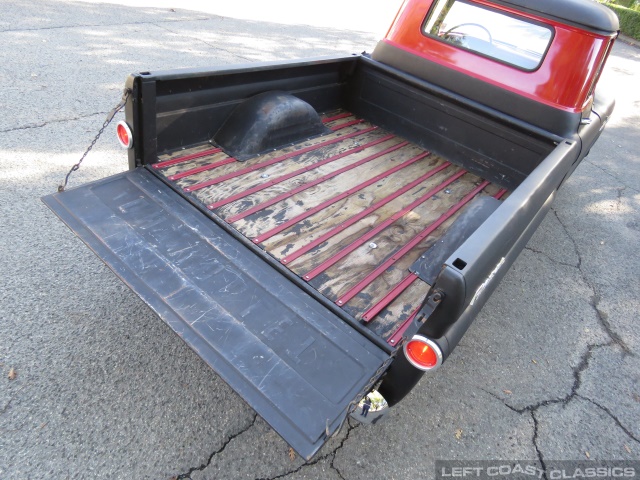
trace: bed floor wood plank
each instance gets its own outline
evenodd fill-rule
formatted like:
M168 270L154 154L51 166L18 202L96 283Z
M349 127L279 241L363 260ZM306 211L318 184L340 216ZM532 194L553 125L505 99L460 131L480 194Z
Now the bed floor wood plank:
M338 201L327 208L307 218L305 224L305 236L300 236L298 228L290 228L262 242L266 249L279 259L309 244L334 228L349 220L353 215L392 196L408 183L407 179L417 179L421 175L443 163L439 156L431 155L382 180L371 186L365 188L352 198L348 198ZM386 218L401 208L406 198L413 198L419 192L437 183L438 179L426 180L409 190L404 196L392 198L384 205L375 210L376 215L381 218ZM330 244L336 244L343 238L357 234L360 229L356 225L331 237L328 244L322 248L331 248ZM375 221L375 216L367 216L365 222L370 228ZM289 264L292 268L302 263L302 258ZM314 254L319 252L315 249Z
M408 159L415 148L400 147L400 142L392 139L311 170L273 185L268 184L269 180L278 181L278 177L295 172L310 165L295 166L284 171L264 172L269 177L260 179L248 178L242 185L242 179L236 180L236 185L231 187L230 192L239 195L242 191L262 183L267 187L215 210L219 215L225 218L239 214L257 205L263 205L272 212L282 209L288 210L287 218L296 214L289 207L297 202L299 210L305 208L305 201L320 202L321 197L330 196L336 192L340 193L351 186L354 178L365 178L381 173L394 166L397 161ZM266 215L263 210L253 215L244 218L237 228L248 230L252 222L259 222L253 228L263 232L275 226L275 214ZM265 203L276 197L304 185L309 185L304 190L280 202L269 208ZM395 156L383 155L384 150L394 149ZM320 177L331 177L319 184L313 181ZM348 170L342 173L331 176L340 170ZM358 166L353 165L360 161L365 162ZM312 163L318 163L324 159L320 158Z
M341 175L337 176L287 198L240 221L236 227L248 237L252 238L270 230L322 203L342 194L352 187L383 173L415 156L419 153L415 147L406 147L400 151L396 151L393 155L386 155L359 166ZM363 189L348 197L351 201L343 202L343 208L350 214L359 211L365 203ZM228 216L223 214L224 219Z

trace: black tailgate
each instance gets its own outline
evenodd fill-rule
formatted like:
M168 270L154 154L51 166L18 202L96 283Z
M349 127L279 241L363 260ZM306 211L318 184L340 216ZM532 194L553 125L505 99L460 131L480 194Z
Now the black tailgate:
M146 170L137 169L71 190L45 197L44 202L207 363L239 394L303 457L310 458L327 440L325 430L335 431L346 414L346 408L389 356L303 291Z

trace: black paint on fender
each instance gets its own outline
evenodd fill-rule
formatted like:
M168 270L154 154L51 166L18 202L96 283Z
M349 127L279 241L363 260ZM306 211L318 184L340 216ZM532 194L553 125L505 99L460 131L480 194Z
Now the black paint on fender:
M430 249L425 252L409 269L416 274L427 284L433 285L444 263L459 246L481 225L486 221L493 212L497 209L501 202L493 197L486 196L477 198L465 207L455 221Z

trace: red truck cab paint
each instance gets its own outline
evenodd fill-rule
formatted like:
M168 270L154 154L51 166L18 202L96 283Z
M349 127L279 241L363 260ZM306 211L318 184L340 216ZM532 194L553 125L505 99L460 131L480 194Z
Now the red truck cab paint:
M405 0L389 30L374 52L373 58L435 82L446 88L469 95L468 86L449 75L439 81L432 76L438 66L455 71L523 98L571 114L588 114L599 75L618 32L618 22L614 13L597 3L541 1L433 0ZM511 114L515 112L510 101L484 94L476 100ZM459 29L458 39L462 36L487 45L487 49L468 47L449 40L453 29ZM505 61L500 56L500 51L506 56L516 51L536 57L532 64ZM519 45L518 40L537 35L537 45ZM447 23L447 16L457 13L458 26ZM514 108L526 108L523 103L517 101ZM528 46L532 51L524 52Z

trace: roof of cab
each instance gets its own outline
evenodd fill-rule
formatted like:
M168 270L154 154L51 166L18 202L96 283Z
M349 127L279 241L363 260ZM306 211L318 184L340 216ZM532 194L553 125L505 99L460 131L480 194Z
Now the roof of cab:
M619 30L619 23L618 18L614 12L610 9L593 0L495 0L495 3L502 4L506 6L515 6L520 9L529 11L553 19L561 19L566 22L605 32L615 32Z

